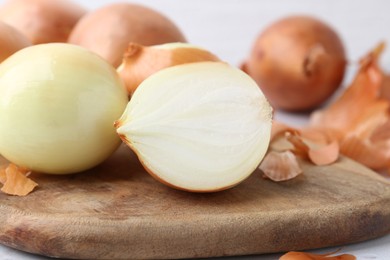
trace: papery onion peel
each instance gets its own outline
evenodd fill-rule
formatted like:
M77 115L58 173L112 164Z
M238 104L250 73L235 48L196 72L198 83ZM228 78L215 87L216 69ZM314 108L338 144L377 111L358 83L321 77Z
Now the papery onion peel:
M285 138L291 143L292 143L294 148L292 150L295 154L310 161L316 165L328 165L334 163L339 157L339 145L337 141L333 141L329 143L325 144L316 144L308 145L299 134L295 133L288 133Z
M339 157L340 150L339 145L337 141L334 141L329 144L325 145L318 148L313 148L309 150L308 155L308 156L313 163L320 166L323 165L328 165L334 163Z
M300 252L292 251L285 254L278 259L280 260L356 260L356 257L350 254L344 254L332 256L334 254L340 250L335 250L337 251L326 254L317 254L304 252Z
M265 177L277 182L281 181L285 181L294 178L303 172L299 164L295 155L290 151L284 151L280 152L270 151L266 155L259 167L260 170L264 173Z
M384 44L380 43L377 47L360 60L360 67L355 78L351 84L339 98L329 106L313 113L310 119L310 127L324 130L324 131L337 133L337 140L340 146L341 153L361 163L374 170L380 170L389 169L390 165L390 136L388 133L390 130L390 102L381 96L381 91L385 79L385 75L378 62L379 56L383 52Z
M298 129L276 121L273 121L271 136L271 142L270 149L258 168L264 172L264 176L274 181L283 181L292 179L302 173L300 162L297 157L304 159L316 165L328 165L336 162L339 157L339 145L337 141L329 141L324 133L320 131L312 129L304 133L307 135L314 136L316 140L321 140L318 142L306 141L302 135L303 129ZM285 142L280 145L274 144L281 141L286 141L291 144L287 146Z
M29 172L28 170L22 167L19 167L13 164L10 164L5 168L0 169L0 181L3 185L1 191L7 194L11 195L24 196L28 194L33 191L38 184L26 176Z

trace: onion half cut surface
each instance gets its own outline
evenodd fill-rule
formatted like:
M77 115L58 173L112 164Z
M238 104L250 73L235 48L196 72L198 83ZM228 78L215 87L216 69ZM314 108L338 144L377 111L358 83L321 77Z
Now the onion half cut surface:
M121 118L116 123L117 131L126 144L133 149L148 172L158 180L165 184L179 189L197 192L208 192L222 190L236 185L249 176L256 168L263 158L269 145L272 120L272 108L255 82L245 73L222 62L200 62L189 64L180 65L161 70L147 79L137 88Z

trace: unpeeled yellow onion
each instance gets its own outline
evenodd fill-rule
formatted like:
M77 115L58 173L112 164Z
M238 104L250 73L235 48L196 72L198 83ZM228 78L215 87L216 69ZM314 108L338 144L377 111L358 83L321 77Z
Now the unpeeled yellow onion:
M275 22L265 29L255 41L250 55L243 68L258 84L274 108L292 111L300 111L311 110L319 106L335 92L341 84L344 74L347 60L343 44L337 32L326 23L315 18L307 16L290 16Z
M122 61L123 56L130 42L146 45L154 45L172 42L184 42L185 38L179 29L172 21L162 14L150 8L140 5L128 3L115 3L100 8L84 16L76 25L69 38L70 43L82 46L93 51L101 56L115 67L119 66Z
M73 27L77 22L86 12L84 8L77 4L69 0L9 0L0 6L0 20L16 28L22 33L34 44L57 42L66 42Z
M7 58L17 51L21 49L31 45L31 42L22 34L14 28L2 22L0 22L0 63Z

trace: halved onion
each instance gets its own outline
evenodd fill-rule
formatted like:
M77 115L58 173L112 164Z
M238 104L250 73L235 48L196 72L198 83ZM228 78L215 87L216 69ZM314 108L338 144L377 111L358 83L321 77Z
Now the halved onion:
M147 171L158 180L175 188L197 192L206 192L222 190L236 185L249 176L257 167L266 153L270 140L272 109L268 102L254 81L243 72L224 63L218 62L201 62L179 65L161 70L148 78L137 88L121 118L116 122L117 132L121 137L136 153Z

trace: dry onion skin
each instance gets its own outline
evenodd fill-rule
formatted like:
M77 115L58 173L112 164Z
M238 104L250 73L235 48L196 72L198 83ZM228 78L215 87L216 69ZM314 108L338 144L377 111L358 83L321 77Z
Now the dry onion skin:
M265 177L270 179L276 182L290 180L303 173L302 169L300 166L296 156L292 152L287 150L281 152L271 151L267 153L264 159L260 164L259 169L263 172Z
M263 158L269 145L272 121L272 108L255 82L245 73L224 63L218 62L200 62L180 65L164 69L154 74L141 83L132 97L122 117L116 122L117 132L125 143L135 152L147 171L158 180L174 188L196 192L209 192L221 190L237 185L251 174L257 167Z
M379 64L378 60L385 44L381 43L361 59L359 70L349 87L332 103L328 106L311 114L309 125L299 129L295 129L277 122L273 123L272 140L285 136L293 146L292 150L295 154L308 159L316 165L327 165L336 162L340 153L380 173L389 173L390 145L390 116L389 112L390 104L388 99L383 94L383 88L386 88L388 77L383 71ZM283 150L272 141L271 147L279 151Z
M290 251L280 257L279 260L356 260L356 257L350 254L332 255L338 251L326 254L318 254L303 252Z
M310 110L320 105L332 95L341 84L344 74L346 63L345 51L342 42L336 32L328 25L323 22L308 16L292 16L278 21L269 26L257 39L253 47L249 58L243 66L243 70L247 72L259 85L274 108L292 111L301 111Z
M340 153L340 146L338 142L333 139L328 139L327 133L319 129L310 128L308 129L297 129L277 121L273 121L272 126L271 134L270 149L258 168L263 172L265 178L269 179L275 182L291 180L303 172L301 165L301 160L298 160L298 157L318 166L329 165L334 163L338 160Z
M0 169L0 183L4 184L1 190L2 192L9 195L24 196L28 195L31 192L39 185L28 177L29 173L31 173L29 170L19 167L13 164L9 164L6 168Z
M340 97L327 107L312 113L309 127L319 129L323 129L324 132L333 133L328 136L339 143L341 153L376 171L385 171L389 172L390 167L389 163L390 159L390 142L389 129L390 125L389 102L385 97L381 96L381 92L386 76L383 72L379 64L378 59L384 48L384 44L380 44L361 60L360 67L353 81Z
M30 41L22 34L14 28L0 21L0 63L17 51L31 45Z
M390 101L390 75L386 75L385 72L383 76L383 81L381 89L381 96L389 101Z
M52 43L32 46L21 50L10 57L0 65L0 153L11 162L17 165L34 171L55 174L62 174L79 172L93 167L100 163L113 153L120 143L112 123L122 114L128 102L126 90L119 76L113 67L97 55L81 47L62 43Z
M0 20L16 28L28 38L33 44L37 44L55 42L66 42L71 31L77 22L86 12L84 8L73 2L68 0L9 0L0 6Z
M340 148L338 142L336 141L332 141L331 143L324 146L308 150L308 156L313 163L320 166L323 165L328 165L333 163L336 162L339 157L340 152Z
M129 94L132 94L141 82L154 73L162 69L176 65L195 62L208 61L219 61L219 58L210 52L199 47L186 43L170 43L159 45L149 46L145 46L135 43L130 43L124 56L123 63L118 67L118 72L124 81Z
M185 37L174 23L162 14L150 8L144 6L128 3L115 3L100 8L84 16L77 24L71 34L69 40L70 43L79 45L91 50L100 55L115 67L117 67L121 64L123 56L130 42L134 42L144 45L155 45L172 42L186 42Z

